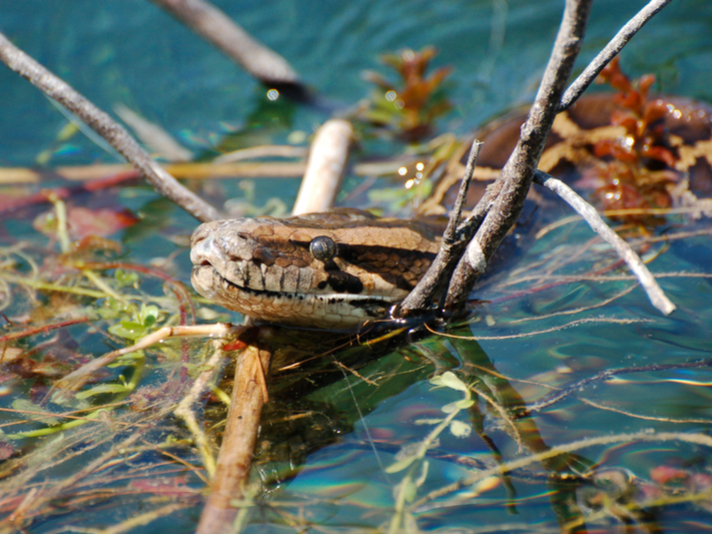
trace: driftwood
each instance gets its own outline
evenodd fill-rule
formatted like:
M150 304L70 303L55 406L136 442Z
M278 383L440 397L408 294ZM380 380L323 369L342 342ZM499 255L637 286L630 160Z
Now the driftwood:
M348 157L348 153L354 130L348 121L341 119L333 119L328 121L318 129L311 147L307 166L293 210L291 214L297 215L328 210L333 206L342 181Z

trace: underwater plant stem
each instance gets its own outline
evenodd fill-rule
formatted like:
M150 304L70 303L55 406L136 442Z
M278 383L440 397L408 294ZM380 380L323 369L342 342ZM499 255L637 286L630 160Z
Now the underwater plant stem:
M559 105L559 111L565 110L577 100L596 78L605 67L622 49L630 40L649 20L666 6L672 0L652 0L631 19L626 23L606 46L589 64L565 92Z
M219 211L182 185L159 165L146 153L126 130L70 86L11 43L4 35L0 32L0 60L12 70L28 80L45 94L73 113L102 137L124 157L138 169L159 194L173 201L197 219L204 222L219 219Z
M666 296L653 276L640 258L630 246L604 222L595 209L574 191L561 181L537 169L535 173L535 181L555 193L564 200L580 215L584 218L591 228L605 240L608 244L612 246L620 258L624 260L636 277L645 291L651 303L666 316L677 308Z
M5 434L6 439L16 440L29 438L33 438L50 435L62 432L85 424L91 422L104 422L99 418L104 414L113 411L113 408L105 408L101 408L89 413L85 416L72 418L72 420L58 425L45 427L40 429L10 434Z
M49 291L62 292L91 297L97 299L104 298L108 295L102 291L98 291L86 288L65 286L18 276L7 273L2 273L1 278L5 281L12 282L30 287L34 289Z
M223 367L225 357L221 341L213 340L213 353L209 360L204 364L206 368L194 382L189 392L179 404L174 413L183 420L190 431L203 460L203 464L210 478L215 476L216 465L207 436L199 423L193 408L210 388L214 386L215 378Z
M65 254L69 252L71 244L68 231L68 221L66 204L59 198L51 196L50 200L54 205L56 214L57 230L57 235L60 245L61 252Z
M395 514L391 521L388 534L398 534L405 525L406 503L408 499L408 493L407 488L413 483L413 479L417 469L423 465L422 461L425 457L429 448L435 440L452 422L459 413L460 409L456 409L438 424L421 443L415 455L415 461L412 462L405 477L398 486L397 498L395 505ZM469 399L469 391L467 397Z
M82 387L92 376L95 372L124 355L147 348L154 344L171 337L204 336L210 336L218 338L232 337L237 335L245 328L227 323L214 323L216 324L201 325L175 326L171 327L165 326L139 340L133 345L110 352L84 365L78 369L67 375L57 382L55 387L61 391L53 400L59 402L68 397L73 392Z
M712 437L702 433L666 432L657 433L653 431L645 430L635 433L608 435L585 439L552 447L545 451L497 465L489 469L479 471L454 483L431 492L411 505L411 510L415 510L425 503L454 492L492 476L497 476L510 471L523 468L535 463L541 463L546 460L583 449L596 446L623 443L646 442L660 442L679 441L705 447L712 448Z
M99 276L93 271L89 269L82 269L82 274L100 290L105 292L107 294L104 296L110 296L120 302L124 304L128 304L128 299L119 293L115 291Z

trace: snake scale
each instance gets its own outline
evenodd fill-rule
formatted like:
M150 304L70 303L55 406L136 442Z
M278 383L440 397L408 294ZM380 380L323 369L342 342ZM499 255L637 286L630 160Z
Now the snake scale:
M404 298L424 274L438 251L442 228L417 220L378 219L361 210L346 210L280 219L264 217L215 221L201 225L192 236L192 282L197 292L214 302L258 320L305 327L348 328L387 314L389 308ZM712 194L712 114L709 106L699 102L673 97L653 101L635 125L628 121L619 100L607 93L583 97L571 109L558 115L538 168L566 180L585 194L598 193L598 208L637 207L645 200L663 208L678 202L667 192L682 185L695 198ZM516 113L484 127L476 136L484 142L468 203L474 205L513 149L525 114ZM451 159L436 186L433 195L421 208L429 213L444 212L463 173L464 152ZM634 188L622 178L611 177L612 158L614 170L625 164L622 172L635 175L641 185ZM638 151L634 167L626 159L634 148Z

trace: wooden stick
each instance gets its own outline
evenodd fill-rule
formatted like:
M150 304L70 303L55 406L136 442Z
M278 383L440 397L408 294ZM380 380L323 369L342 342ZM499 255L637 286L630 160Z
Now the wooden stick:
M216 475L212 483L210 496L203 510L196 534L225 534L233 532L232 526L239 510L234 504L245 499L251 463L260 423L261 411L266 399L264 391L266 378L265 373L269 368L272 355L270 351L251 345L241 352L236 365L234 384L225 433L218 457Z
M350 122L340 119L332 119L323 124L317 131L310 152L306 169L292 214L298 215L323 211L330 209L335 200L341 184L348 157L349 148L353 134L353 129Z

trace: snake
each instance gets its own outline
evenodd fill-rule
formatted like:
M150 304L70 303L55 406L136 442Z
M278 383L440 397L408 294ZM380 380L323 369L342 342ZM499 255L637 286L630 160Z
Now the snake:
M444 225L441 220L378 218L362 210L345 209L280 219L269 217L227 219L204 223L195 230L191 239L192 285L198 293L213 302L262 322L321 329L347 329L388 315L390 309L405 298L428 269L439 249ZM599 93L582 97L572 108L558 114L538 168L572 183L589 182L578 189L603 191L603 198L620 208L639 200L618 178L608 178L610 183L601 184L615 148L631 148L631 125L611 118L622 115L620 103L608 93ZM658 116L648 125L659 143L650 157L642 158L648 188L646 195L659 200L659 195L680 184L695 199L712 195L712 107L686 98L667 97L657 102ZM474 135L484 142L467 204L474 205L504 164L515 145L526 113L514 112L485 126ZM445 213L447 203L451 203L463 173L467 144L447 162L430 196L419 209L420 216ZM590 186L592 170L599 170L594 186ZM600 155L600 146L608 147L608 154Z

